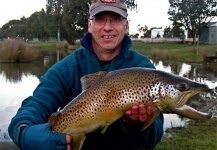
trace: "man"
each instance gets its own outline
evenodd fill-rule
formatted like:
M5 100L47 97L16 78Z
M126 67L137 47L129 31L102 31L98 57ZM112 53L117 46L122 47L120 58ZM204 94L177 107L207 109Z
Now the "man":
M40 83L33 93L33 95L25 99L17 113L12 119L8 129L11 138L20 148L30 150L55 150L70 149L70 142L74 139L68 135L52 132L50 125L47 122L49 117L52 113L56 112L58 108L62 108L81 92L81 87L80 78L85 75L104 70L105 71L110 71L124 68L137 67L155 68L148 58L139 54L135 51L129 50L132 43L130 39L127 35L129 26L127 19L127 10L126 6L122 0L93 0L93 1L90 7L90 17L88 21L88 33L82 38L81 42L82 48L77 49L74 53L52 66L40 80ZM132 150L151 149L159 142L163 134L163 115L161 114L152 125L151 125L143 132L140 131L144 123L152 114L152 109L142 104L143 105L134 106L129 110L125 112L124 116L119 120L110 125L105 133L101 135L100 130L88 134L83 145L82 150Z

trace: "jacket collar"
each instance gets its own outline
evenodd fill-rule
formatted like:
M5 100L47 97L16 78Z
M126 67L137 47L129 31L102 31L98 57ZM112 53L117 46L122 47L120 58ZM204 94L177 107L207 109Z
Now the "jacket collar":
M93 48L92 45L91 40L92 42L92 37L90 33L86 33L81 40L81 45L85 48L93 53L95 53ZM121 49L119 54L123 53L124 52L130 48L132 44L132 40L128 37L130 36L125 35Z

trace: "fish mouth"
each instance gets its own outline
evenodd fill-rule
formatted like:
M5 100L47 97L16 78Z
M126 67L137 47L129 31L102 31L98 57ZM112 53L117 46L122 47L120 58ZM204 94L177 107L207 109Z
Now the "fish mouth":
M196 92L187 92L182 94L178 100L176 104L176 107L181 107L186 104L189 99L195 95L196 95L201 92L197 91L194 91Z
M212 113L206 113L198 111L195 109L187 105L186 104L187 101L192 97L197 94L201 92L206 92L210 90L203 91L205 90L201 91L196 91L183 93L180 97L177 102L172 103L167 106L167 110L171 112L171 113L175 113L182 116L192 119L197 120L206 120L211 118L212 117Z

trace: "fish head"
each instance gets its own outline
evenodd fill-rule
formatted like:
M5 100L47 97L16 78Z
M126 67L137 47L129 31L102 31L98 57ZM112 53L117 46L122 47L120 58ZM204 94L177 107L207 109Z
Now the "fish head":
M191 107L186 105L186 104L191 97L199 93L204 92L210 92L211 90L207 85L197 82L194 81L187 78L172 74L164 74L164 73L159 76L162 76L159 80L160 86L158 85L160 93L159 95L160 95L157 100L155 100L156 103L158 108L163 112L175 113L192 119L200 120L207 119L211 118L212 115L210 113L206 113L200 112Z

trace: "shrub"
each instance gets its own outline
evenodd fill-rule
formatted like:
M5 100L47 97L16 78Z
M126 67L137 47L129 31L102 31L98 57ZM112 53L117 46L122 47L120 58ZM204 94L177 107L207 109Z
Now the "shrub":
M160 51L158 49L154 48L152 48L152 57L154 58L158 58L160 55Z
M38 55L38 51L33 47L28 45L22 41L18 39L12 39L10 40L4 40L1 45L0 50L0 62L30 62L34 60Z

